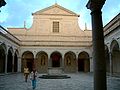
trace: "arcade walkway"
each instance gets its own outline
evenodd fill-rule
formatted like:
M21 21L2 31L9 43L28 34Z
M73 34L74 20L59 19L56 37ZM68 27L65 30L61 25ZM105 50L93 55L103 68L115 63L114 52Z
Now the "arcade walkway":
M93 77L92 73L86 74L82 73L78 73L76 74L67 74L72 77L71 78L65 79L44 79L38 78L37 86L36 90L93 90ZM23 74L19 73L20 74L14 74L4 75L0 75L0 90L32 90L31 83L31 82L29 79L27 83L23 81L25 80L24 79ZM108 90L120 90L120 78L116 77L107 77L108 86Z

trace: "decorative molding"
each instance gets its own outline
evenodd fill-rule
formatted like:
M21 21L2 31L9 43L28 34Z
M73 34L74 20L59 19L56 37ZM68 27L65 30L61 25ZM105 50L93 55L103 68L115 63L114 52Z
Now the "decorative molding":
M23 47L27 46L27 47L31 46L29 47L33 46L34 48L34 46L39 47L92 47L89 45L22 45Z
M31 14L34 15L41 15L42 13L43 12L57 7L58 8L61 10L62 10L70 14L71 15L76 16L80 16L78 15L72 11L69 10L61 6L56 3L53 5L48 7L38 11L34 13Z
M48 18L51 20L62 20L62 18Z

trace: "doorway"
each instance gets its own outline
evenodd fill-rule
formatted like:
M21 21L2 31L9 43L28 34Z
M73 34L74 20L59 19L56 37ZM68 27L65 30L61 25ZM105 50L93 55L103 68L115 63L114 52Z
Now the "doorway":
M60 67L61 59L61 54L58 52L54 52L51 54L52 66L53 67Z

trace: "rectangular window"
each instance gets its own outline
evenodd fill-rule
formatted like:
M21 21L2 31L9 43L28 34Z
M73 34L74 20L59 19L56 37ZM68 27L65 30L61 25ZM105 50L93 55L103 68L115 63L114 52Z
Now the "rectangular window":
M53 32L59 32L59 22L53 22Z

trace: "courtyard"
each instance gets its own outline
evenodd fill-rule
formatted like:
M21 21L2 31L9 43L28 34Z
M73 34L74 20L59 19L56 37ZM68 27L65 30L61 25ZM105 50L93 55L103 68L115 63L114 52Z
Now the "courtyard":
M74 74L66 74L72 78L62 79L44 79L38 77L42 75L43 74L38 74L37 82L37 86L36 90L93 90L93 73L78 73ZM22 73L14 73L16 74L12 74L0 75L0 90L32 90L31 81L29 78L27 84L24 80L24 77ZM107 76L107 90L120 90L120 77L111 77Z

